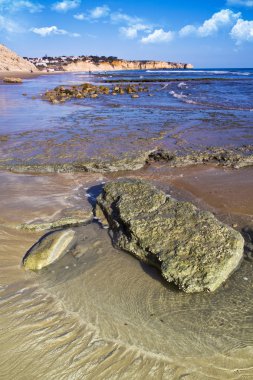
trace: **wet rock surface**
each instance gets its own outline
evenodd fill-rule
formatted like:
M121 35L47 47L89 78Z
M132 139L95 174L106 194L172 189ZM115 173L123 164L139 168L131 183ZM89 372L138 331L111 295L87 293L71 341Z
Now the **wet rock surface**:
M173 152L163 149L152 152L149 156L148 162L150 163L153 161L162 161L166 162L172 166L176 167L193 165L198 164L204 164L211 163L222 166L237 168L253 165L253 147L249 145L250 146L246 146L238 147L233 149L229 149L216 147L210 147L205 149L201 151L195 150L183 150L180 152Z
M119 155L105 154L102 158L95 157L87 158L81 161L70 160L69 162L47 163L43 163L44 158L40 157L38 163L30 164L24 160L15 160L11 164L11 159L1 160L0 169L6 169L15 172L53 173L76 172L85 172L102 173L142 169L146 165L155 162L163 162L172 167L183 167L202 164L213 164L219 166L235 168L241 168L253 165L253 145L230 149L215 147L207 148L203 150L194 150L184 149L176 151L161 149L137 150L133 152L129 152Z
M61 228L66 228L72 226L77 226L86 224L92 221L93 217L93 214L91 210L85 210L81 209L67 209L62 211L60 216L51 220L36 220L29 223L25 223L18 225L18 229L30 231L38 231L51 230Z
M189 293L205 291L213 291L221 285L238 266L242 258L244 241L240 233L218 221L211 213L199 210L189 202L179 202L169 197L163 192L151 185L141 180L126 179L119 181L114 181L105 185L103 192L97 199L96 214L104 223L107 221L112 231L114 244L118 247L133 254L142 261L149 263L160 269L163 276L168 282L173 282L181 289Z
M122 95L127 94L132 96L132 98L138 98L139 96L137 93L150 91L148 87L144 87L139 84L120 85L120 84L114 86L96 85L89 83L85 83L81 85L67 86L60 86L55 88L51 90L46 91L42 98L47 101L51 102L52 104L56 104L63 103L71 99L76 99L91 98L95 99L102 95Z
M66 230L53 232L45 235L27 252L23 259L23 265L25 269L36 271L48 266L66 254L70 249L74 247L76 240L76 235L75 230L71 229Z
M11 77L5 77L3 80L4 83L16 84L20 84L24 82L23 81L21 78Z

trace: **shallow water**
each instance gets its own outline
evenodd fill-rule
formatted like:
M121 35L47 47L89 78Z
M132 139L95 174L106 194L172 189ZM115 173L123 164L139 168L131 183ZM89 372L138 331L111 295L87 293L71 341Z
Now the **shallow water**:
M21 224L55 220L69 210L91 210L104 182L127 176L146 179L176 198L191 201L201 208L212 211L218 218L240 231L245 227L253 231L253 171L252 167L236 170L208 166L180 168L170 168L165 164L153 164L134 172L120 172L108 174L90 173L73 173L40 175L0 172L0 330L0 378L4 380L58 379L138 379L198 380L223 379L240 380L253 378L253 267L252 254L247 253L241 266L216 293L187 295L164 282L157 271L141 263L129 254L114 249L107 231L94 222L86 226L77 227L81 255L75 258L71 253L40 273L25 272L21 266L22 255L44 234L19 230ZM160 147L179 149L187 147L204 148L209 145L234 147L252 143L252 70L234 70L114 73L91 76L84 73L45 76L26 81L20 86L0 85L0 160L4 163L44 163L71 162L99 156L105 158ZM40 93L59 84L71 84L89 81L100 83L108 79L133 79L141 76L151 78L175 78L179 82L149 84L155 97L149 97L143 93L138 100L123 96L71 101L63 105L52 105L40 100ZM203 77L227 79L224 81L203 81Z
M36 79L26 79L23 84L18 86L8 85L1 85L0 98L1 119L0 124L0 162L7 164L33 164L66 163L99 157L106 160L126 154L133 155L140 151L145 151L156 148L164 148L174 150L189 148L204 149L211 146L236 147L253 143L253 103L252 99L253 85L253 70L228 70L205 71L201 70L148 72L126 72L92 75L77 73L70 73L58 75L42 76ZM102 83L108 80L121 80L119 79L132 80L164 80L168 83L148 83L149 93L142 92L139 99L133 99L128 95L119 96L105 95L95 99L75 99L60 105L49 104L41 99L41 94L57 85L71 85L85 82ZM149 97L150 92L154 97Z

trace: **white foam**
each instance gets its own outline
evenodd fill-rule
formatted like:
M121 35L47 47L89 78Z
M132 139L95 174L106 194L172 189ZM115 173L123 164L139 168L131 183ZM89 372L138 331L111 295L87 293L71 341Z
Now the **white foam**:
M204 70L187 70L183 69L179 70L172 69L168 70L148 70L145 72L150 73L210 73L210 71Z
M185 73L183 74L192 73L196 73L194 74L203 73L219 75L229 74L234 75L242 75L247 76L252 74L253 76L253 73L247 72L236 71L230 72L232 71L218 70L213 70L215 71L207 70L187 70L183 69L179 70L172 69L170 70L148 70L145 72L150 73Z
M183 82L180 82L177 87L180 88L188 88L187 84Z
M177 93L174 91L170 91L169 93L174 97L178 99L182 99L187 98L187 96L181 93Z
M198 102L188 99L184 101L187 103L190 104L198 104Z

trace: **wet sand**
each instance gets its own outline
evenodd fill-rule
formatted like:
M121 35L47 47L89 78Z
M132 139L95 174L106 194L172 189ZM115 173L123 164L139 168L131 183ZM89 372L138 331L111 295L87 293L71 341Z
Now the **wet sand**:
M227 169L208 166L197 166L185 168L170 168L164 164L154 164L138 171L108 174L90 173L70 173L46 175L17 174L0 172L1 231L0 236L0 290L1 324L0 349L1 364L0 375L3 379L99 379L186 379L193 380L222 379L248 379L252 378L253 330L253 286L252 277L253 261L246 258L239 269L216 293L188 295L165 283L155 269L142 264L130 255L113 248L107 232L95 223L79 227L81 237L79 244L83 255L78 258L68 255L48 268L37 274L24 271L20 265L23 254L43 233L23 231L16 229L20 224L40 220L48 221L60 214L63 210L81 207L89 211L104 182L123 176L145 178L176 198L190 200L202 208L212 210L217 217L231 224L236 224L239 230L246 226L253 228L252 194L253 190L253 168Z

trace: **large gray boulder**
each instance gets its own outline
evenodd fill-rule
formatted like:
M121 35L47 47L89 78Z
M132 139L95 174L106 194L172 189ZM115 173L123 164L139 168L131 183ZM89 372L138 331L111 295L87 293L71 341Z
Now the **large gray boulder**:
M116 246L131 253L141 260L151 264L160 269L163 276L168 282L173 282L181 289L189 293L205 291L213 291L219 287L238 266L242 258L244 241L240 233L225 225L219 221L209 212L199 210L192 204L188 202L179 202L169 197L163 192L151 185L141 180L131 179L125 179L120 181L114 181L106 184L101 195L97 198L96 214L103 222L107 221L113 233L113 241Z

